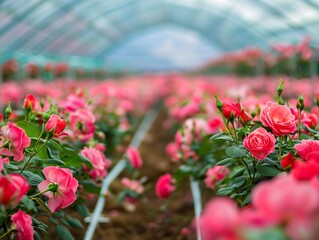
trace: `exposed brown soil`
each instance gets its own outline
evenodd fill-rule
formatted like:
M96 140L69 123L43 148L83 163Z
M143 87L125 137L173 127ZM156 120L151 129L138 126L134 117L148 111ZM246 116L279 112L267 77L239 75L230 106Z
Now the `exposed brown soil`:
M193 207L189 187L189 183L185 182L182 187L175 191L169 199L165 200L157 198L154 191L154 185L158 177L164 173L171 172L174 165L166 155L165 150L167 143L171 141L173 137L167 131L162 128L162 124L165 118L165 113L161 113L157 118L149 131L145 137L139 149L144 162L140 176L147 176L146 192L144 198L140 200L136 207L135 211L130 212L123 206L116 205L112 199L107 200L104 210L104 216L109 217L110 223L100 223L95 231L94 240L123 240L127 239L134 240L178 240L195 239L193 232L187 237L181 235L181 230L185 227L190 227L193 219ZM70 229L74 235L76 239L83 239L87 226L85 223L85 229L81 230L77 229ZM114 189L118 188L120 182L114 182L110 188ZM94 202L91 202L89 208L94 209Z

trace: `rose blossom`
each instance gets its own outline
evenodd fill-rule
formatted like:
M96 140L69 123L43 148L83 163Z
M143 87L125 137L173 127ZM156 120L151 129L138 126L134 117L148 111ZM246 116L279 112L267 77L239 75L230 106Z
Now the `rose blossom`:
M305 160L307 159L307 155L313 152L318 151L319 151L319 142L318 140L314 140L310 139L308 140L302 140L301 143L295 145L294 147L297 152L301 158L305 159Z
M257 185L253 191L252 196L252 202L255 208L263 214L265 218L269 218L278 223L290 219L295 219L307 217L315 211L319 206L319 194L315 187L306 182L298 181L291 176L287 175L274 178L273 180L263 182Z
M230 199L226 198L216 198L209 202L206 206L200 218L201 228L204 240L227 239L231 240L240 239L237 235L237 230L240 224L240 212L234 201Z
M87 110L83 109L79 109L74 112L70 114L70 128L74 131L74 135L78 137L81 141L86 141L92 138L94 134L95 130L95 125L94 127L95 119L93 113Z
M175 188L172 184L172 180L173 180L171 175L170 174L167 174L160 176L156 183L155 189L156 195L160 198L167 198L169 197L171 192L175 190Z
M26 134L24 130L9 122L8 122L7 126L2 126L1 131L3 139L2 144L4 144L4 142L9 141L9 147L0 149L0 154L8 156L13 156L13 160L20 162L24 157L23 149L30 146L31 139L30 141L30 139Z
M0 204L8 208L14 208L22 199L27 193L29 191L30 187L27 183L26 179L21 175L17 174L8 174L10 175L1 176L0 179Z
M12 215L11 218L13 225L17 231L16 240L33 240L34 230L32 224L32 219L30 215L28 215L23 211L19 209L18 212Z
M144 192L144 188L140 182L141 181L135 180L131 180L127 178L123 178L122 177L121 182L124 186L125 187L132 191L137 192L135 193L140 194Z
M228 118L238 117L240 113L241 108L239 103L224 102L222 108L222 113L225 118L230 119Z
M270 153L274 151L275 147L275 140L276 142L274 135L268 132L263 128L260 127L255 130L248 135L244 140L243 144L256 159L261 160L268 156Z
M305 162L301 160L297 161L294 162L292 170L292 174L296 179L301 180L309 180L313 178L314 177L319 175L319 151L313 151L308 154L305 160L307 160Z
M282 136L290 134L293 134L297 129L295 122L295 116L293 115L288 107L283 105L279 105L278 103L268 101L265 107L261 110L261 112L260 116L262 124L267 127L271 128L272 132L277 136Z
M111 161L107 159L106 158L104 154L100 151L94 148L90 147L91 148L84 147L84 148L81 152L82 155L89 159L93 166L93 169L91 170L87 168L84 165L84 168L89 174L93 179L102 179L106 176L107 172L107 168L111 166Z
M207 187L214 189L215 188L215 184L225 178L226 175L229 174L230 171L229 170L226 166L215 166L211 168L206 172L206 177L204 181Z
M126 152L126 157L127 155L128 160L132 166L136 169L141 168L141 167L143 164L143 162L139 153L137 149L130 146L129 146Z
M66 124L66 120L62 119L57 115L56 114L52 114L49 119L45 125L45 128L47 132L52 132L53 136L59 136L63 134L63 130L65 129L67 122Z
M35 95L29 94L25 97L24 102L24 108L27 109L34 109L36 104L37 99L33 96Z
M78 109L79 109L87 107L87 104L85 100L80 96L73 94L71 95L69 95L66 100L60 103L60 107L64 109L69 112L74 112Z
M48 202L48 206L52 212L54 212L62 208L65 208L72 204L76 199L75 193L77 189L78 185L78 181L74 178L72 173L70 169L50 166L46 167L42 171L47 179L43 181L38 185L39 192L42 192L53 186L57 188L53 190L42 194L49 198Z
M280 163L283 168L293 167L296 160L297 159L295 159L293 154L289 152L289 153L284 156L282 157L284 158L282 158Z

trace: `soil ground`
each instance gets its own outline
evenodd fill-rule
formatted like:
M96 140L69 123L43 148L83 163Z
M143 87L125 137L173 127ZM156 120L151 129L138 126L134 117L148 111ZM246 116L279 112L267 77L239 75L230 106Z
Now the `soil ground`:
M165 113L161 112L146 135L139 149L144 162L140 176L147 176L146 190L145 197L137 203L135 211L128 211L125 207L115 205L114 202L106 202L103 215L110 218L110 223L100 223L95 231L94 240L166 240L186 240L195 239L191 226L194 214L192 200L188 182L172 194L169 199L160 199L156 197L154 190L154 185L159 176L165 173L170 172L176 167L165 154L165 147L173 138L168 131L162 129L162 124L165 119ZM88 225L86 223L83 230L75 229L71 229L76 239L83 239L85 231ZM191 230L190 236L186 237L181 234L181 230L186 227ZM112 186L115 189L119 182L115 182ZM94 208L94 203L92 203L90 208Z

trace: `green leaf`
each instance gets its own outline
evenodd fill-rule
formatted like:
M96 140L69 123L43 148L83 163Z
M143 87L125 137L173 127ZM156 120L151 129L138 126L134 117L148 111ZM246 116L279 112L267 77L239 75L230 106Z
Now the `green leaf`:
M269 177L273 177L279 174L280 173L280 169L279 171L278 169L268 165L261 165L257 166L257 172L263 176Z
M57 225L56 228L56 232L58 237L61 239L74 240L74 238L70 232L65 226L61 225Z
M235 179L234 178L234 182L231 186L235 188L238 188L244 185L246 181L245 177L241 177L243 176L239 177Z
M36 186L44 180L43 178L38 175L33 173L29 171L23 171L22 175L24 176L30 185L35 186Z
M209 139L210 141L223 142L227 141L232 142L233 142L233 139L232 138L228 136L223 133L219 133L214 135L210 138Z
M66 215L65 214L63 210L61 210L54 212L52 215L53 217L62 218Z
M83 226L81 222L77 219L70 216L66 216L68 217L66 219L69 224L74 227L79 228L83 228Z
M61 158L65 163L67 167L81 167L83 163L89 168L92 169L93 166L90 160L78 153L74 150L70 148L64 146L62 147L63 151L60 154Z
M1 211L0 213L0 226L3 226L4 223L7 218L6 214L5 216Z
M39 137L41 133L41 127L38 125L30 122L24 121L18 121L16 125L23 129L24 129L28 137Z
M225 165L227 165L229 162L230 164L233 159L231 158L227 158L225 159L220 161L216 163L216 166Z
M122 203L127 195L127 192L125 191L123 191L119 193L117 198L116 203L118 204Z
M32 222L33 226L45 232L47 232L49 228L48 225L47 225L44 223L40 221L33 217L32 218Z
M250 240L267 240L271 239L282 240L288 240L287 235L286 237L282 229L276 228L267 228L265 229L255 230L251 229L250 232L249 230L245 239Z
M58 224L58 221L54 218L51 216L50 215L49 220L50 222L56 225Z
M65 164L62 160L58 159L41 159L39 160L45 164L45 165L50 166L64 166Z
M60 219L61 222L66 226L70 226L70 224L64 219Z
M84 188L85 191L89 193L100 194L100 187L98 186L90 180L83 180L78 183L81 184Z
M9 170L15 171L19 169L18 167L12 164L6 164L5 167L8 171Z
M191 166L183 165L182 164L179 168L179 171L183 173L192 173L193 169Z
M38 232L36 231L34 231L34 240L41 240L41 238Z
M251 199L251 194L249 194L244 200L241 205L242 206L246 205L246 204L250 203Z
M232 146L227 148L226 149L225 151L228 156L232 158L240 158L246 155L247 151L244 149L236 146Z
M80 204L76 205L76 210L79 214L80 216L85 217L89 216L90 213L87 207L85 207L87 206L83 204Z
M235 178L239 176L242 176L246 169L243 167L242 168L236 169L236 170L232 172L231 177L231 178Z
M54 148L60 152L63 151L63 150L59 143L51 139L51 140L48 141L48 144L53 146Z
M216 194L221 196L225 196L228 195L234 191L234 188L232 187L227 187L223 188L220 188L217 192Z
M29 197L25 196L21 201L19 205L20 208L25 211L28 212L33 210L36 211L36 208L34 203Z
M48 153L47 149L48 150L47 146L43 146L42 148L42 145L40 145L36 148L37 154L38 157L39 155L39 158L44 159L48 159L51 157L49 157Z
M40 198L34 198L34 199L47 213L52 214L52 213L48 206L47 207L47 203L46 205Z

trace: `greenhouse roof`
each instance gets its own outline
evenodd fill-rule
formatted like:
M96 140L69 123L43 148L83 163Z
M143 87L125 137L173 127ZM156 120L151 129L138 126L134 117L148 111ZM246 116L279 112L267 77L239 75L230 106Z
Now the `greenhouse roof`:
M278 0L274 1L264 0L103 0L13 0L0 0L0 51L8 53L54 54L64 56L77 56L105 60L112 50L125 41L133 34L141 33L145 30L160 24L170 24L184 27L195 31L204 37L211 44L223 52L238 49L252 45L266 48L271 44L277 42L297 42L304 36L311 36L314 44L319 44L319 2L315 0Z

